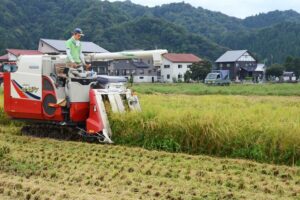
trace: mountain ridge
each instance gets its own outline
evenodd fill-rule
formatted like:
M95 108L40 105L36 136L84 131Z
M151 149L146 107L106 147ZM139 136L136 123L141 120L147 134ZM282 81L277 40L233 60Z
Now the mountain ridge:
M225 51L229 49L248 49L257 55L262 60L266 60L272 54L275 62L282 62L288 55L300 56L298 36L297 32L300 25L300 14L293 10L281 11L274 11L260 14L242 19L228 16L220 12L212 11L185 3L173 3L160 6L150 7L135 4L129 1L121 2L113 2L94 0L51 0L47 1L29 0L24 4L22 0L4 0L0 6L0 52L4 53L6 48L17 48L36 49L39 38L67 39L74 27L81 27L86 34L85 40L94 41L108 50L118 51L138 48L143 49L159 47L167 48L171 51L192 53L213 61ZM294 42L292 48L290 40ZM146 28L143 23L149 24ZM150 32L144 32L149 28Z

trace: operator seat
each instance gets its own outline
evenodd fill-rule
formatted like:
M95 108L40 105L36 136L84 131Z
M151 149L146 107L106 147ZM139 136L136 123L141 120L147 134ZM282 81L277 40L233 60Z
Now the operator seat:
M54 64L55 68L56 80L57 85L61 87L65 87L67 76L69 69L67 65L67 64L64 63Z

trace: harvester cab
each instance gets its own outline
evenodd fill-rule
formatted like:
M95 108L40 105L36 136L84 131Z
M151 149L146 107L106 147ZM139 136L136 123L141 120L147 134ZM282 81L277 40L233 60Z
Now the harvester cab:
M138 97L131 92L126 86L127 79L120 77L115 77L98 75L93 72L70 68L66 63L66 55L29 55L27 56L20 56L16 64L17 70L4 73L4 111L13 119L29 121L32 124L24 129L34 135L46 135L52 138L51 131L55 134L67 135L77 133L82 137L96 139L101 142L108 143L112 143L112 132L109 124L108 115L108 110L115 113L124 113L128 111L141 111ZM162 58L162 54L167 53L167 50L153 50L151 51L121 52L117 53L98 53L86 55L86 59L92 61L107 61L123 59L142 58L153 58L155 66L161 65ZM66 133L65 128L72 131ZM45 134L40 132L46 132Z

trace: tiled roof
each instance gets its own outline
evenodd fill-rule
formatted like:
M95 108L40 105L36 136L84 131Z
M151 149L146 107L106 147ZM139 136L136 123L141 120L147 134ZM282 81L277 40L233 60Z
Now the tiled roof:
M15 49L7 49L7 53L8 52L16 56L25 55L41 55L42 53L36 50L31 50Z
M0 56L0 61L7 61L8 59L8 54L4 54L6 55Z
M167 53L163 55L163 57L172 62L177 63L193 63L202 61L201 59L193 54L183 54L171 53Z

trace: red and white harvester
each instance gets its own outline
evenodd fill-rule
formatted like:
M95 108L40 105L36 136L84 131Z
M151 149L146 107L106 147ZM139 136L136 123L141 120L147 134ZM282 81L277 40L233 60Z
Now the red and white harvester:
M108 108L113 112L122 113L131 110L139 111L141 110L138 98L130 89L127 89L125 84L127 80L125 78L97 75L90 71L80 71L79 69L68 67L65 55L25 55L19 57L15 65L10 65L4 66L4 107L4 111L13 119L28 121L30 125L24 127L24 131L34 135L45 135L51 137L52 133L63 138L66 134L70 136L75 132L81 136L98 140L105 143L112 143L111 138L112 134L107 115ZM155 66L160 66L162 63L162 54L167 53L167 50L151 50L147 51L135 51L111 53L94 53L86 55L86 61L108 61L124 59L135 59L152 58Z

